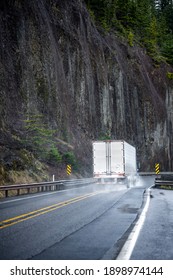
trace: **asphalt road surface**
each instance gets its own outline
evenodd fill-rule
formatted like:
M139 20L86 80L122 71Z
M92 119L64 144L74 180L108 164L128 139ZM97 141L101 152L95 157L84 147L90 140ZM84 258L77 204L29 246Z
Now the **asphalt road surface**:
M151 191L151 198L148 211L146 217L146 219L137 241L136 245L130 259L147 260L173 260L173 191L169 190L153 189Z
M128 189L123 185L105 185L95 184L70 190L47 193L42 193L4 199L0 199L0 259L41 259L65 259L69 260L76 259L115 259L129 233L130 227L135 220L142 204L144 190L152 184L154 179L145 177L141 178L139 177L134 187ZM164 198L164 195L159 196Z

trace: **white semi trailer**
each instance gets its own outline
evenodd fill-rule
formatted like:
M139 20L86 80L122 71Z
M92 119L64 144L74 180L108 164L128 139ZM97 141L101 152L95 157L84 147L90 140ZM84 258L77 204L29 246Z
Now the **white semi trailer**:
M117 181L117 179L133 179L135 176L137 171L136 162L136 149L125 141L117 140L108 140L104 141L94 141L93 144L93 174L94 178L97 178L103 181L104 180L110 180Z

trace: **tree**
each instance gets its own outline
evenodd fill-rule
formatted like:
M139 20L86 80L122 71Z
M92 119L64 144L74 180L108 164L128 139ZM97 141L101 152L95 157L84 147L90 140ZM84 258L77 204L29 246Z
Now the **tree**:
M91 9L94 14L96 22L102 25L103 28L108 31L112 28L120 32L125 35L130 45L133 46L134 39L138 40L141 43L145 46L149 53L153 58L164 56L169 63L172 63L172 59L173 27L173 0L105 0L86 0L87 5Z
M55 143L54 137L55 133L55 130L48 129L46 124L44 124L42 115L29 115L28 119L24 120L24 128L25 134L23 142L24 142L25 146L32 150L34 154L38 156L39 157L44 158L46 157L49 150Z
M96 20L97 21L104 27L107 29L112 27L112 26L115 21L115 12L117 5L116 6L117 0L87 0L85 1L90 11L92 11Z
M164 17L165 17L169 31L173 34L173 3L171 3L166 6L164 6L163 11L163 13L162 11Z

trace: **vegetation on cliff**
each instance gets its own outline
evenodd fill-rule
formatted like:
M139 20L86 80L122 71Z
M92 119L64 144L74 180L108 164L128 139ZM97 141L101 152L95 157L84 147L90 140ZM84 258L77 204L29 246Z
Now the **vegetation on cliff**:
M105 30L110 31L111 29L116 30L121 33L128 38L131 46L133 45L133 40L134 40L142 44L147 50L150 55L157 60L166 59L169 63L173 64L173 1L171 0L102 0L85 0L85 1L92 16L97 23L102 25Z

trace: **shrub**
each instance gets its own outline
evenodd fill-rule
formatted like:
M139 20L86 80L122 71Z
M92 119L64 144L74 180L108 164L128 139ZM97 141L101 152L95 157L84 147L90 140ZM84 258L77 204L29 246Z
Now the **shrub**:
M100 138L99 136L98 140L103 141L107 140L111 140L111 137L109 132L105 133L104 135L104 133L100 135Z
M49 151L47 156L48 160L52 163L60 163L62 160L62 156L60 154L58 150L55 146L52 146Z
M171 80L173 80L173 73L171 72L167 72L167 78Z
M63 161L67 164L68 164L72 165L73 169L77 171L78 167L77 161L75 156L73 152L66 152L63 156Z
M128 35L128 42L131 47L135 46L134 45L133 43L134 41L134 34L130 31Z

